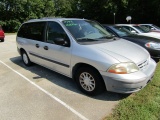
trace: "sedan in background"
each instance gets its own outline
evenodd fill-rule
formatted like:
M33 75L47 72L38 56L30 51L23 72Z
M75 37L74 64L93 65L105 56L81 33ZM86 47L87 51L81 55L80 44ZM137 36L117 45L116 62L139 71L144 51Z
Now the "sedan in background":
M141 25L141 27L146 29L150 31L151 32L156 32L160 33L160 28L158 26L151 24L139 24L140 27Z
M153 59L157 62L159 61L160 57L160 40L156 38L150 37L139 35L133 34L126 29L122 27L118 26L112 26L104 25L104 26L109 33L116 37L119 37L135 43L143 47L147 50L148 50L148 51Z
M0 41L3 42L4 42L4 39L5 35L3 30L1 26L0 27Z
M149 30L144 28L144 25L143 27L138 24L118 24L115 26L120 26L135 34L146 36L152 37L160 39L160 33L152 31Z
M153 24L140 24L140 26L143 26L151 30L159 30L160 32L160 27L157 26Z

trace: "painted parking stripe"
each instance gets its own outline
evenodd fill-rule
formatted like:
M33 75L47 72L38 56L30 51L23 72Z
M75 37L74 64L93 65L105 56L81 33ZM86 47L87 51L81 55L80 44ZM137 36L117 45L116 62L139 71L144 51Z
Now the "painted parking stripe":
M61 100L55 96L48 92L47 91L36 84L23 75L12 68L0 60L0 64L1 63L14 72L20 76L33 85L43 92L49 96L53 99L55 100L65 107L69 110L71 111L76 115L83 120L90 120L88 119L84 116L82 115L71 107Z

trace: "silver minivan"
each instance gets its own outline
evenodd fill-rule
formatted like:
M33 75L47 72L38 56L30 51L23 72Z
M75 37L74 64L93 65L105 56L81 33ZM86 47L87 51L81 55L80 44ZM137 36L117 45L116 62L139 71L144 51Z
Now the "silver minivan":
M110 91L121 93L129 93L136 92L140 90L147 85L148 82L152 79L154 72L156 68L156 63L150 58L150 54L146 50L139 46L123 39L113 37L99 24L93 21L88 20L84 19L54 18L45 18L41 19L36 19L23 23L18 31L17 37L16 39L17 43L17 47L20 54L25 65L29 66L33 63L35 63L60 73L64 75L74 79L81 91L82 91L88 95L94 95L100 93L105 90Z

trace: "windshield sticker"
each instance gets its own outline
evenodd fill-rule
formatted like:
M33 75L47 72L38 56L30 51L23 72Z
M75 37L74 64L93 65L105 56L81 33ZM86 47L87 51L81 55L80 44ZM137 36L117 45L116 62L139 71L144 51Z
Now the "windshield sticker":
M77 26L79 24L75 24L73 21L69 20L68 21L64 21L65 26Z

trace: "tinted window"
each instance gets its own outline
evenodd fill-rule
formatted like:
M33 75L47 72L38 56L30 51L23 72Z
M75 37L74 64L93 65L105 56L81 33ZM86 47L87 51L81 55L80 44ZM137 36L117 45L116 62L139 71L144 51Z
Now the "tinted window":
M63 29L58 23L54 22L48 22L47 33L47 42L54 43L55 38L63 38L66 42L66 46L69 46L70 42L68 37L66 33Z
M106 27L106 31L109 33L113 36L115 35L112 31L107 28Z
M112 27L112 29L121 37L127 36L133 34L130 32L125 28L117 26Z
M20 37L31 39L40 41L44 41L44 34L45 26L45 22L34 22L32 23L27 23L23 25L22 26L19 31L17 36Z

